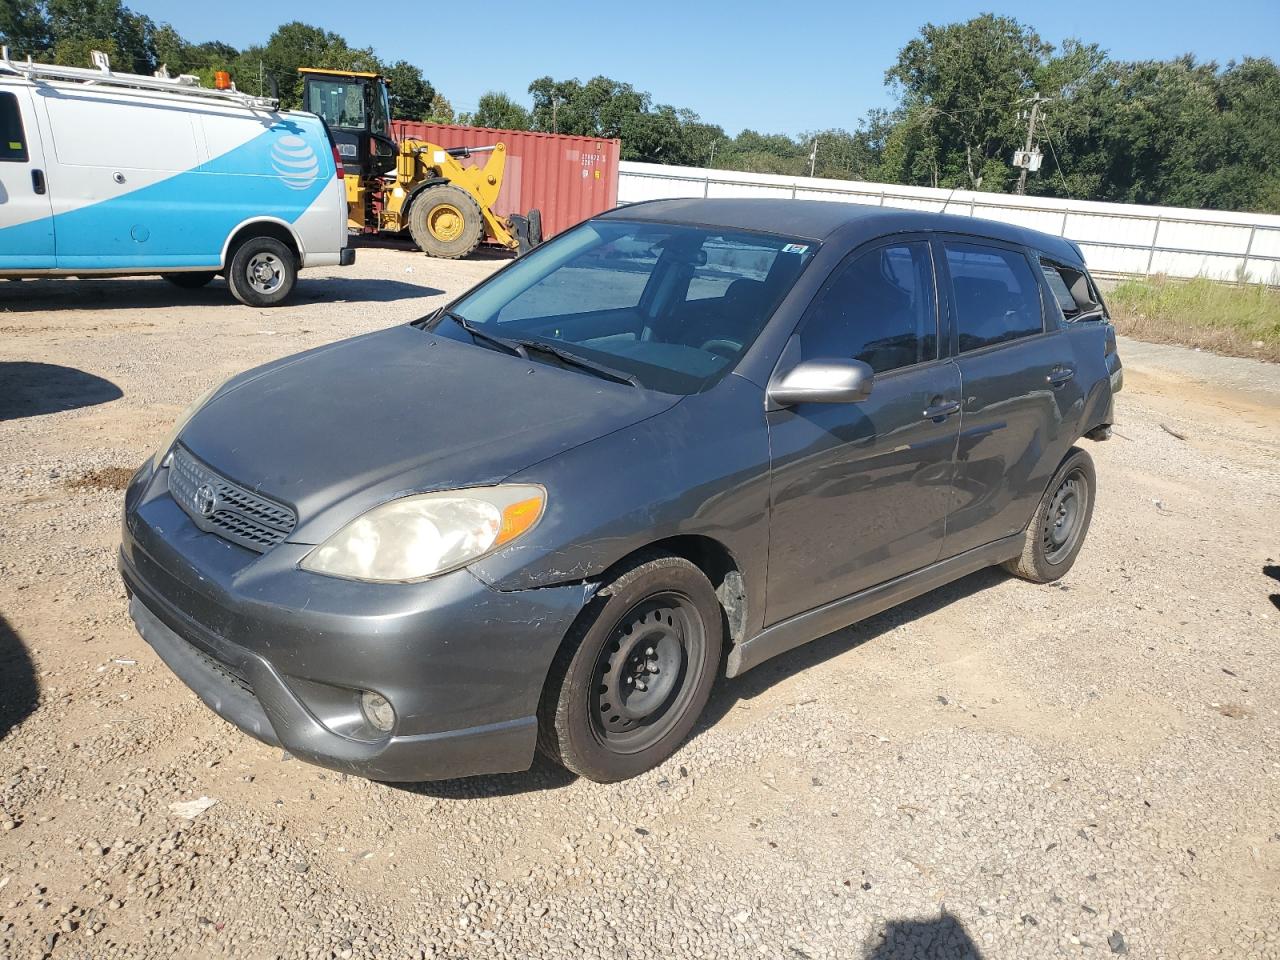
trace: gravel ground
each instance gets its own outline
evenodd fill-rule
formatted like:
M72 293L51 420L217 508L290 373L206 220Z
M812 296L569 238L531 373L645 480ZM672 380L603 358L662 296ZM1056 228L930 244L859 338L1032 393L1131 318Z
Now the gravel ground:
M681 958L1280 957L1280 596L1263 567L1280 562L1280 368L1132 344L1116 439L1091 447L1102 488L1089 543L1064 583L1038 588L987 570L721 684L695 737L662 768L623 785L595 786L540 763L526 774L407 786L370 784L289 760L224 724L172 677L132 629L114 566L122 483L189 400L222 376L277 356L413 318L490 271L498 261L441 262L385 247L362 250L355 268L306 273L295 305L265 312L234 305L221 283L192 294L155 280L0 282L0 957L468 958L472 957ZM173 803L216 800L192 820L174 814Z

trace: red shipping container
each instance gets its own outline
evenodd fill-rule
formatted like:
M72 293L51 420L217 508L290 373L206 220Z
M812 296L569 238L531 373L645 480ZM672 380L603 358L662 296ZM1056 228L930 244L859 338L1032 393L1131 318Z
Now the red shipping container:
M541 210L544 238L548 238L588 218L617 206L620 140L465 126L393 121L393 131L398 140L421 139L445 148L491 146L500 142L506 145L507 159L502 187L494 211L502 216L527 213L534 208ZM466 166L484 166L489 154L477 154L461 162Z

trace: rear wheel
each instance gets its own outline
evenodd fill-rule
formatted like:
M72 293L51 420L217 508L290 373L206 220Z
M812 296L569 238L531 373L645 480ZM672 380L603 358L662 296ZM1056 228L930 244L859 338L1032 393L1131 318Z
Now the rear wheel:
M201 271L199 272L187 272L163 274L163 278L175 286L185 289L198 289L204 287L215 278L216 273L212 271Z
M297 277L297 258L285 244L271 237L254 237L245 241L236 249L227 272L227 280L233 294L242 304L257 307L274 306L284 301L293 291Z
M543 695L539 719L539 746L542 752L573 772L600 783L631 778L660 764L682 744L705 706L719 663L724 619L712 585L697 567L683 558L659 554L644 555L605 586L569 634L556 657Z
M1072 567L1088 532L1096 495L1096 473L1090 454L1074 447L1058 468L1036 512L1025 531L1022 555L1002 565L1011 573L1036 583L1047 583L1062 578Z
M426 253L435 257L455 259L467 256L477 248L484 236L483 218L478 203L464 190L449 183L426 188L415 198L409 213L409 229L415 244Z

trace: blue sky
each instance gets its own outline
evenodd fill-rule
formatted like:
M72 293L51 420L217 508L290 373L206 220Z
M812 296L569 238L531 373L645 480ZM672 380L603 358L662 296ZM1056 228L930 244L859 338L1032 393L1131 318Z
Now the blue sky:
M222 40L240 47L264 41L279 20L299 19L343 34L353 46L373 46L383 60L407 59L418 64L459 110L473 109L479 96L488 89L504 90L526 104L528 82L539 76L588 78L601 73L650 92L656 101L690 107L733 134L744 127L791 134L814 128L855 125L867 109L893 102L882 77L898 51L926 21L946 24L987 10L1017 17L1055 44L1070 36L1097 43L1118 59L1170 58L1187 52L1222 63L1248 55L1280 58L1280 7L1275 0L1163 0L1065 0L1054 4L939 2L844 3L815 0L806 3L748 0L737 2L525 2L354 4L349 0L313 0L298 6L241 0L194 3L189 0L125 0L133 9L174 25L191 41Z

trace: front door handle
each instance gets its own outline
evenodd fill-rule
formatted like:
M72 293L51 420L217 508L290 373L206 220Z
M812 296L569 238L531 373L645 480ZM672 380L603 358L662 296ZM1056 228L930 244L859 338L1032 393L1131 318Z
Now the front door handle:
M939 396L933 403L923 411L922 418L939 422L960 411L961 407L960 401L956 400L945 401Z
M38 195L42 195L46 193L46 181L42 170L38 169L32 169L31 174L32 185L34 193Z
M1072 366L1060 365L1054 367L1049 373L1046 378L1047 382L1055 388L1064 385L1074 377L1075 370Z

